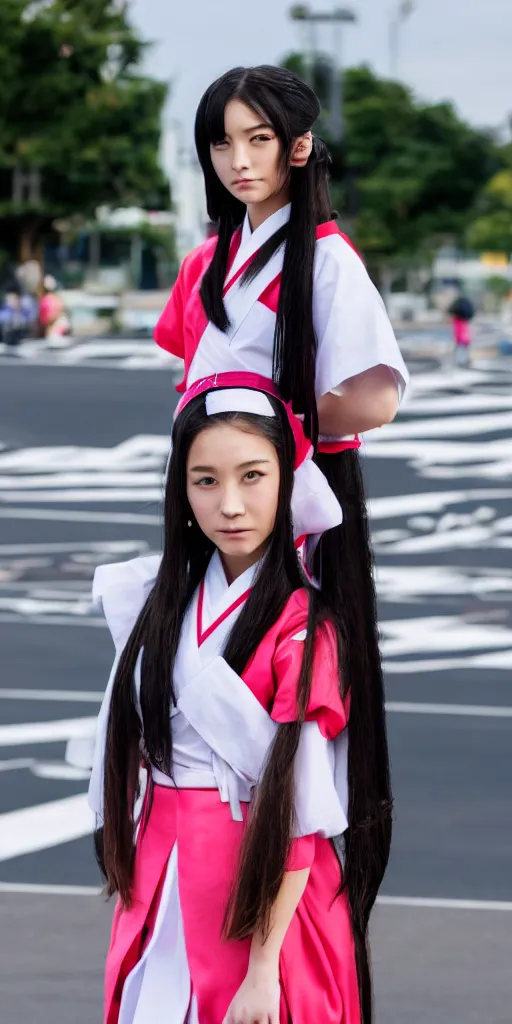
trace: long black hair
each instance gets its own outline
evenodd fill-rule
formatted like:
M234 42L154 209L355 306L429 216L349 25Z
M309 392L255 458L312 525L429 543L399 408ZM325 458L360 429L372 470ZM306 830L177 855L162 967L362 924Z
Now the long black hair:
M321 582L321 598L342 640L341 653L344 684L351 691L351 712L349 720L349 828L345 836L343 886L347 889L352 912L363 1024L369 1024L372 1016L372 991L367 944L368 921L388 862L391 839L392 801L384 705L384 689L378 641L373 564L363 481L357 452L351 450L336 454L319 454L315 457L344 509L344 523L324 535L316 551L314 573ZM317 343L313 320L313 269L317 226L332 217L329 190L329 153L318 139L306 167L289 169L291 211L289 223L264 244L243 276L256 274L282 243L285 249L274 343L273 376L283 397L293 403L293 410L304 415L305 430L316 445L318 432L315 386ZM229 100L240 99L271 124L282 145L283 170L288 166L293 141L312 128L321 108L315 94L296 74L282 68L264 66L250 69L236 68L213 83L200 102L196 119L196 147L204 175L209 216L218 224L219 234L215 253L201 284L201 296L207 316L223 331L228 324L222 296L232 233L244 218L246 207L225 189L213 169L209 145L224 139L224 111Z
M290 506L294 474L295 445L285 411L281 403L270 397L275 417L227 413L207 417L204 395L200 395L186 406L175 422L165 495L163 557L154 587L138 617L119 661L113 688L107 731L104 789L104 827L96 847L101 854L109 894L118 891L125 905L129 905L132 874L135 800L138 790L141 738L147 761L169 776L172 763L172 730L170 726L170 709L176 702L173 680L173 670L184 613L196 588L204 576L215 547L197 525L188 502L186 488L187 457L193 440L202 431L221 421L236 421L241 428L260 432L274 444L279 459L280 479L276 520L269 544L249 597L238 618L236 630L228 640L224 656L234 670L241 673L260 642L279 617L290 594L305 583L294 545ZM135 666L142 650L140 699L142 723L138 714L134 685ZM280 849L287 841L272 820L277 843ZM275 808L282 803L277 792ZM287 786L291 793L292 774Z

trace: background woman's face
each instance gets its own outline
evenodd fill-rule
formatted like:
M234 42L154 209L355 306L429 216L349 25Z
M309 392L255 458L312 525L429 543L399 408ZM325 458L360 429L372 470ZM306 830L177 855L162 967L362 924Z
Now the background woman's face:
M282 152L281 142L272 128L261 116L240 100L234 99L229 102L225 109L225 137L210 146L213 166L221 182L232 195L246 204L263 202L280 191L286 183L286 176L283 172L281 156Z

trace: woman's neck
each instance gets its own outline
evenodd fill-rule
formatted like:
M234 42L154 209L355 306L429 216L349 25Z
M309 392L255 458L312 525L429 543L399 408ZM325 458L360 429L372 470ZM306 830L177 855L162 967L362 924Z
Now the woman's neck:
M226 555L218 549L226 580L229 586L240 576L259 561L267 548L267 544L264 544L253 553L246 556L234 556Z
M268 199L258 203L248 204L247 209L251 230L254 231L259 227L271 216L279 210L285 207L290 201L290 196L288 187L284 189L268 198Z

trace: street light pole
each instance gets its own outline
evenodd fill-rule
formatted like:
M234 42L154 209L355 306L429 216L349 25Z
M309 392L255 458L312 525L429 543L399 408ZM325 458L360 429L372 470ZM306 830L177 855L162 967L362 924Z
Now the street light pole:
M402 26L407 19L415 10L414 0L402 0L392 13L390 18L389 29L389 55L390 77L394 79L398 78L400 32Z
M313 69L316 55L316 41L313 34L317 23L329 23L333 25L333 40L334 52L332 60L330 102L330 130L333 142L338 144L342 142L344 134L343 111L343 74L341 49L342 41L342 23L354 23L357 19L355 14L352 10L345 8L336 8L328 12L311 11L307 5L295 5L290 12L291 20L304 22L310 26L310 41L311 49L306 63Z

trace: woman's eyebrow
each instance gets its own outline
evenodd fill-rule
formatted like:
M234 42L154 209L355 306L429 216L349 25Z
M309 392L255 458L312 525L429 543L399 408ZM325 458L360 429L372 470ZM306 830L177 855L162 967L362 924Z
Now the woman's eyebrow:
M237 465L236 469L247 469L256 465L269 464L270 460L266 458L262 457L263 458L250 460ZM198 465L189 467L189 472L198 472L214 474L217 470L215 466Z
M249 133L255 131L259 129L263 129L272 130L272 126L267 123L261 123L250 127L246 129L244 129L244 133Z
M257 465L268 464L270 460L265 458L255 459L248 461L242 463L237 466L237 469L246 469Z

